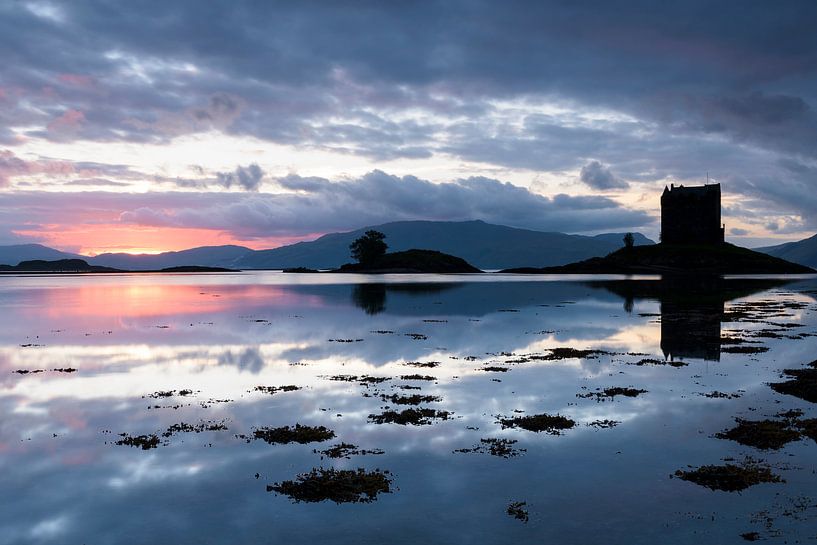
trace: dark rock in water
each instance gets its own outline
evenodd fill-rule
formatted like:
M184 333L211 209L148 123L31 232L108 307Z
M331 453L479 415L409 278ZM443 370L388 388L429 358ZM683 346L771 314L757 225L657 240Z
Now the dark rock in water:
M798 421L797 424L800 429L802 434L807 437L817 442L817 418L813 419L807 419Z
M385 453L382 449L359 449L356 445L344 443L343 442L327 449L319 451L317 449L313 450L314 453L318 453L329 458L343 458L350 459L351 456L364 455L381 455Z
M543 355L529 356L533 360L552 361L575 358L584 359L591 359L596 358L601 355L612 355L612 353L607 351L591 349L586 350L567 347L556 347L558 348L549 349L551 354Z
M162 437L168 438L179 433L201 433L205 431L227 431L228 429L224 421L215 422L216 421L203 421L195 426L184 422L171 425L162 433Z
M500 272L507 273L540 274L748 274L807 274L816 272L814 269L727 243L707 245L675 245L661 244L620 249L604 257L598 257L562 266L538 268L533 267L508 269Z
M763 346L728 346L721 348L721 353L744 354L756 354L768 352L770 348Z
M405 395L393 394L389 396L383 394L380 399L386 402L390 402L399 405L419 405L423 403L435 402L439 402L443 399L439 396L429 395L414 394L412 395Z
M769 449L778 450L788 443L799 440L801 436L800 432L792 428L790 422L772 420L752 421L737 419L737 426L727 431L716 434L717 438L733 440L741 444L765 450Z
M190 389L183 389L179 390L158 391L147 395L142 397L154 398L155 399L171 397L177 396L186 397L195 393Z
M528 512L524 507L526 506L526 502L518 501L514 501L509 504L507 508L507 514L512 517L525 523L529 522L529 516Z
M754 485L762 483L775 483L784 482L780 477L772 473L769 468L750 461L742 465L727 464L719 466L712 465L704 466L694 470L685 471L679 470L675 472L674 476L710 489L730 492L741 491Z
M295 267L293 268L284 268L281 272L288 273L316 273L321 272L316 269L314 269L303 267Z
M359 382L360 385L367 386L379 384L391 380L391 377L377 377L366 375L359 376L355 375L333 375L335 376L324 377L329 380L347 382Z
M143 450L148 450L159 447L160 439L156 434L132 436L126 433L121 433L119 435L123 438L116 441L115 444L141 448Z
M608 419L602 419L600 420L596 420L588 423L587 426L594 427L600 429L609 429L615 427L622 422Z
M666 359L649 358L645 358L635 362L629 364L632 365L640 366L651 365L656 365L661 366L666 365L674 367L683 367L688 365L688 363L682 361Z
M558 415L539 414L539 415L522 416L518 417L500 419L500 423L503 428L515 427L535 432L545 432L554 435L560 435L562 430L571 429L576 425L575 421L564 416Z
M812 403L817 403L817 360L808 364L808 369L786 369L782 372L794 379L785 382L775 383L771 383L770 387L775 391L782 394L791 395L803 399Z
M415 380L428 381L432 381L436 380L436 377L428 375L411 374L413 375L401 375L400 378L402 380Z
M390 253L380 256L368 263L345 264L334 272L353 273L374 273L378 274L391 273L479 273L483 271L471 265L464 260L458 257L431 250L412 249L405 251Z
M282 444L295 443L304 444L312 442L320 442L335 438L335 432L323 426L312 427L296 424L294 428L287 426L276 428L259 428L254 430L253 434L255 439L259 439L271 444Z
M429 425L433 419L447 420L451 416L451 412L425 408L410 408L399 412L389 410L379 414L369 414L369 421L378 424L383 424L392 423L402 425Z
M355 470L343 470L316 468L307 473L299 475L294 480L277 483L267 486L267 491L289 496L294 502L318 502L328 500L338 503L368 503L374 501L380 493L390 493L392 480L388 471L381 471L377 469L368 472L362 468Z
M582 394L577 394L577 397L582 398L589 398L596 397L598 401L602 401L606 398L613 399L617 396L631 397L635 397L648 392L645 390L626 387L612 387Z
M405 365L417 368L433 368L439 366L441 362L435 361L422 362L416 361L406 362Z
M294 385L277 386L257 386L253 388L253 391L257 391L271 395L273 395L279 392L288 392L300 390L302 388Z
M488 454L499 457L508 458L519 456L527 449L517 449L512 446L519 441L510 439L485 438L480 440L480 444L470 448L457 449L452 452L459 453L473 453Z
M761 539L760 533L756 532L748 532L746 533L740 534L740 537L744 539L746 541L757 541Z

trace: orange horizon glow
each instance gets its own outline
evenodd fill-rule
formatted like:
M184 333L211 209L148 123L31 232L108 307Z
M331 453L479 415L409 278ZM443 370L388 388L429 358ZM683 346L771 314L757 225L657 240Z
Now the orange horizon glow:
M153 254L183 250L203 246L238 245L256 250L269 249L306 240L313 240L323 233L317 233L300 236L272 236L247 240L236 237L230 233L219 230L187 228L134 226L111 223L112 224L92 224L75 226L55 225L44 225L37 229L12 231L17 235L34 238L44 245L63 251L82 254L91 257L104 253Z

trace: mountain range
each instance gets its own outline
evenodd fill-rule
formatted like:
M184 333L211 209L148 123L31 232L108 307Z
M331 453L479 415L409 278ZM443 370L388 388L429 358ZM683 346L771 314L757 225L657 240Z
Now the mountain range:
M0 264L15 265L21 261L29 260L84 259L91 265L130 270L155 270L172 267L192 265L241 269L279 269L295 267L305 267L319 269L334 268L351 261L349 244L370 229L384 232L390 251L401 251L415 248L433 250L457 256L482 269L496 269L529 266L541 267L565 264L597 256L603 256L621 247L624 233L611 233L589 236L528 230L486 223L476 220L460 222L426 221L404 221L366 227L350 232L326 234L313 241L302 242L267 250L257 250L235 245L201 247L158 254L140 254L110 253L89 257L60 251L37 244L0 246ZM639 233L634 233L636 246L655 243Z
M803 265L809 266L813 268L817 268L817 235L800 241L787 243L779 245L761 248L755 250L777 257Z

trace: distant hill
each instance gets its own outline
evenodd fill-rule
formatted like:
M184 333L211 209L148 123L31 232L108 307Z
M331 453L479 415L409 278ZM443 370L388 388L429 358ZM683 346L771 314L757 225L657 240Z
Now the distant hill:
M88 259L80 255L60 251L38 244L21 244L15 245L0 246L0 264L15 266L23 261L28 261L39 260L50 261L66 259Z
M320 268L336 268L350 260L349 244L370 229L384 232L390 253L412 249L429 249L457 256L482 269L493 269L526 266L546 266L563 264L596 256L603 256L623 246L623 233L613 233L594 236L571 235L553 232L542 232L491 224L478 220L461 222L405 221L365 227L351 232L327 234L313 241L303 242L268 250L255 251L239 259L233 266L246 269L277 269L297 267ZM654 243L637 232L635 238L637 246Z
M256 251L245 247L232 245L199 247L186 250L153 254L108 253L90 257L62 252L36 244L0 246L0 264L14 265L25 260L83 259L92 265L134 271L157 270L182 266L215 267L233 269L279 269L301 267L332 270L350 261L349 244L370 228L386 233L390 252L418 249L433 250L457 256L480 269L496 269L529 266L541 267L565 264L597 256L603 256L621 247L624 233L612 233L590 236L528 230L486 223L482 221L448 222L436 221L404 221L365 227L351 232L327 234L311 242L302 242L273 249ZM639 233L634 233L636 245L649 245L655 243Z
M120 272L115 269L110 268L90 265L85 261L81 259L59 259L57 260L31 260L23 261L15 266L4 265L0 266L0 272L13 272L28 273L32 272L41 273L76 273L99 272Z
M230 245L222 246L208 246L158 254L133 254L117 253L101 254L91 258L83 258L93 265L103 266L129 270L158 270L175 267L186 266L214 267L232 269L239 259L254 252L252 249L240 246Z
M810 267L817 268L817 235L809 238L799 241L769 247L757 248L755 250L796 263Z

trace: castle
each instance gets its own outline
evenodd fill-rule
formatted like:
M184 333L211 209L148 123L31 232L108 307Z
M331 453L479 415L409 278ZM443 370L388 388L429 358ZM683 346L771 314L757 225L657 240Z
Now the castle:
M709 184L701 186L689 187L671 185L665 189L661 197L661 243L666 244L685 244L708 245L724 243L724 227L721 223L721 191L720 184Z

